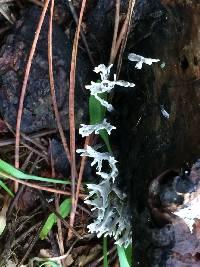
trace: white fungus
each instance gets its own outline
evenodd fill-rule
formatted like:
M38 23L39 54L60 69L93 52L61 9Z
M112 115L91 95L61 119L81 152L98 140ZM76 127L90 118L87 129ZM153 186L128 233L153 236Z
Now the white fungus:
M115 129L116 129L116 127L111 125L110 122L109 124L105 118L102 123L98 124L90 125L81 124L81 128L79 128L79 134L83 136L82 137L88 136L94 132L96 133L94 134L99 134L99 131L105 129L110 136L112 130Z
M165 110L163 105L161 105L161 112L164 118L165 117L167 119L171 118L170 117L170 114Z
M104 64L100 64L99 66L94 69L94 70L96 73L100 73L101 79L101 81L99 82L95 82L91 81L91 85L86 85L85 88L89 90L90 90L91 95L92 95L100 102L102 106L107 107L105 108L109 111L112 111L114 107L105 100L101 98L101 94L105 92L110 93L111 91L115 86L116 85L126 87L134 87L135 85L134 83L130 83L126 81L120 80L117 81L115 75L113 81L108 80L110 74L110 70L112 66L106 67Z
M135 68L140 69L142 69L143 63L147 64L148 65L152 65L152 63L155 63L161 61L158 59L146 58L142 56L138 55L134 53L130 53L128 56L128 59L131 61L138 62L135 66Z

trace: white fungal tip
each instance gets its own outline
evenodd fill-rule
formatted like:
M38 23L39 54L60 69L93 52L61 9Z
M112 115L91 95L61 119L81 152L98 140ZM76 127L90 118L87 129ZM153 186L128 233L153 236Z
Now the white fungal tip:
M165 117L167 119L171 118L170 117L170 114L164 109L163 105L161 105L161 112L164 118Z
M142 56L138 55L134 53L130 53L128 56L128 58L129 60L134 62L138 62L135 66L135 68L140 69L142 68L143 64L143 63L148 65L152 65L152 63L155 63L161 61L158 59L146 58Z

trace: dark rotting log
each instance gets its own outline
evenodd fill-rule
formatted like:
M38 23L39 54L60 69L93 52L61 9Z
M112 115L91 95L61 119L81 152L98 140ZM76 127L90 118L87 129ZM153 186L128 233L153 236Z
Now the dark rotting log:
M132 26L126 50L127 54L131 52L147 57L160 58L160 63L152 66L145 66L141 71L134 69L134 64L124 59L123 72L127 74L129 81L136 83L135 91L116 94L115 105L118 110L118 128L120 140L120 167L123 179L131 190L131 207L133 211L133 235L134 261L133 266L157 266L161 267L168 266L173 267L200 266L199 257L199 246L194 257L189 260L189 254L183 256L188 259L184 261L177 253L177 261L168 262L172 245L169 241L161 250L159 245L152 246L152 241L147 246L151 234L141 226L146 217L148 223L147 228L153 228L163 232L162 238L168 238L165 217L163 222L158 222L158 218L153 218L152 203L148 206L149 187L153 179L167 170L173 170L178 173L189 166L200 157L200 69L200 52L199 48L200 38L200 1L193 0L185 1L172 0L168 1L162 0L142 1L138 0L135 9L135 19ZM181 233L181 226L178 232L186 239L190 240L191 245L198 240L196 233L190 237L190 233L186 231ZM169 114L169 118L165 117L164 110ZM169 180L174 177L169 174Z
M198 160L192 167L190 171L186 171L179 174L175 171L166 171L152 181L149 191L148 202L152 220L153 220L154 224L148 224L148 221L143 220L143 223L144 235L148 233L148 241L146 241L148 259L152 264L148 266L167 266L171 267L200 266L200 260L199 256L200 246L200 238L199 240L200 231L199 224L200 220L196 219L192 222L192 228L191 230L187 222L173 213L182 210L185 208L189 208L186 217L194 218L192 213L196 213L196 209L198 209L200 196L200 160ZM141 244L144 244L141 238Z

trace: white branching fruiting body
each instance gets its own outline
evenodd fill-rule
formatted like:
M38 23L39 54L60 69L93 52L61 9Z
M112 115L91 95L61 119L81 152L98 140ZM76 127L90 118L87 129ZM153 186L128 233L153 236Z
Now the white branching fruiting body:
M79 128L79 134L83 136L82 137L88 136L94 132L96 133L94 134L99 134L99 131L105 129L108 133L110 135L112 130L117 128L113 126L110 123L109 124L105 118L102 123L98 124L90 125L81 124L81 128Z
M127 247L132 241L131 220L126 199L126 195L121 192L117 189L115 181L118 174L118 170L116 164L117 162L112 154L107 152L100 152L89 146L84 149L79 149L76 151L82 155L80 156L86 156L92 158L91 166L96 165L96 174L103 178L99 184L88 184L89 193L84 202L94 207L91 209L97 211L97 217L93 223L88 226L89 231L97 234L98 237L103 236L111 236L115 238L115 243L121 246ZM109 93L116 85L124 87L134 87L136 84L121 80L116 81L116 74L113 81L109 81L110 72L112 65L108 67L101 63L98 67L95 67L94 72L99 73L101 77L101 82L91 82L91 85L86 85L85 88L89 90L92 95L109 111L113 111L113 106L105 100L101 98L101 93ZM82 125L78 132L83 136L88 136L92 133L99 134L99 130L106 130L110 134L112 130L117 128L108 123L105 118L102 123L91 125L80 124ZM136 68L141 69L143 63L150 65L154 62L160 61L156 59L149 59L133 54L129 54L129 59L133 61L137 61ZM107 172L103 171L103 163L105 160L109 166L110 170Z
M96 173L102 177L102 181L98 184L87 184L89 191L89 195L85 198L85 203L93 206L92 210L97 210L97 216L96 221L89 225L88 226L89 231L97 234L97 237L110 235L117 241L115 243L121 246L122 245L126 247L131 243L131 229L130 218L129 214L128 207L125 201L126 195L122 193L116 188L115 183L115 179L118 175L118 171L116 165L117 162L113 156L109 153L102 153L95 150L92 147L88 146L85 150L83 149L78 149L76 153L81 153L81 156L87 156L93 158L93 161L91 162L91 166L97 165L96 167L97 171ZM102 165L103 161L108 161L111 171L108 173L102 172Z
M146 58L142 56L132 53L131 52L128 56L128 59L131 61L138 62L135 66L135 68L140 69L142 68L143 64L144 63L148 65L152 65L152 63L159 62L160 60L158 59Z
M112 111L114 107L105 100L100 97L100 94L106 92L106 93L110 93L111 91L115 86L116 85L126 87L134 87L135 85L134 83L130 83L122 80L116 80L116 76L114 74L114 81L112 81L108 80L110 74L110 70L112 66L106 67L104 64L100 64L97 68L96 66L94 70L96 73L100 73L101 78L101 82L91 82L91 85L86 85L85 88L89 90L90 90L91 95L92 95L100 102L102 106L107 107L105 108L109 111Z
M106 152L102 153L95 150L91 147L89 146L88 145L86 149L79 149L78 148L77 153L81 153L81 156L86 156L92 158L93 158L93 160L91 164L91 166L95 166L93 165L97 164L97 168L96 166L97 171L96 173L102 177L104 179L112 179L113 183L115 182L115 178L116 178L118 174L118 170L116 166L117 161L115 159L110 153ZM103 172L102 169L102 165L103 161L107 161L109 164L111 171L110 173Z

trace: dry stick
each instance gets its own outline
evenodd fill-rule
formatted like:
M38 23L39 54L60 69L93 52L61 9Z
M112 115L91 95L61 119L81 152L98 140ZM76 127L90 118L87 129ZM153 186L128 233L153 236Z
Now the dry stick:
M39 233L40 233L45 222L47 218L40 224L40 225L38 229L36 234L29 244L28 248L19 265L16 266L18 267L22 266L22 265L25 261L33 248L39 238ZM58 217L67 228L70 228L70 225L63 219L61 215L51 208L48 204L48 203L39 190L38 193L38 194L40 198L47 208ZM73 228L72 230L77 237L78 239L82 239L82 238Z
M127 23L127 16L126 19L125 19L122 27L116 42L115 53L114 57L116 58L118 52L122 41L124 37L126 31Z
M50 130L45 130L38 133L27 135L25 136L32 139L33 139L42 137L48 135L53 134L57 132L57 128L56 130L54 129ZM1 140L0 141L0 147L10 145L15 144L15 139L13 138L9 138L11 139Z
M85 156L83 156L81 160L80 170L79 173L77 187L76 196L76 200L75 202L76 206L77 206L79 195L81 184L83 176L84 169L86 162L87 157ZM86 149L90 142L91 138L91 136L87 136L85 141L84 148L85 149Z
M40 185L28 182L18 179L10 175L8 175L4 173L3 172L3 176L18 183L23 184L32 188L34 188L45 191L59 194L71 196L71 192L64 191L56 189L43 186L40 186ZM86 196L83 194L79 195L83 198ZM0 173L1 175L1 171Z
M39 238L39 234L42 229L43 225L43 222L39 222L41 223L38 225L37 233L36 234L29 243L29 244L28 248L21 261L17 266L17 267L21 267L26 260L34 246Z
M71 188L72 194L72 208L70 216L70 219L72 213L76 211L74 210L75 206L75 185L76 171L75 150L75 123L74 104L74 100L75 78L76 66L77 56L78 44L81 26L84 11L86 3L87 0L83 0L80 13L79 20L75 36L73 46L71 63L70 76L69 100L69 114L70 134L70 143L71 163L71 174L72 184ZM68 239L70 235L70 230L68 233ZM71 221L70 224L71 226Z
M38 142L34 140L33 140L28 136L21 132L21 134L20 132L22 138L27 141L33 144L38 148L42 150L42 153L40 154L44 154L46 157L47 159L48 152L47 154L46 148L47 147L45 147ZM8 128L13 134L14 136L15 134L15 132L14 131L8 122L5 122ZM23 144L24 144L24 142L20 142ZM25 145L26 147L26 144Z
M112 64L114 64L115 59L116 55L115 53L116 47L117 36L118 32L119 24L120 6L120 0L116 0L116 4L115 19L114 31L112 45L111 49L110 58L109 65Z
M48 162L48 158L46 154L43 152L41 152L37 150L25 143L26 142L21 141L21 143L24 147L28 148L28 149L36 154L41 157L45 159L46 161L47 162Z
M126 26L127 24L126 29L123 40L122 39L122 43L119 56L117 68L117 78L119 77L120 69L121 69L122 59L123 54L126 46L128 35L130 30L130 26L133 10L133 9L135 5L135 0L129 0L129 2L127 14L126 21L127 21Z
M73 230L73 232L78 239L82 239L82 238L78 232L72 228L68 222L66 221L65 220L57 211L52 208L44 197L41 191L38 191L38 194L41 200L45 206L46 207L50 210L49 211L55 214L67 228L71 229L72 232Z
M18 170L19 166L19 152L20 136L21 118L22 120L23 107L26 90L29 76L32 63L32 61L35 51L37 43L41 29L45 16L50 0L46 0L42 13L40 17L38 25L36 30L34 39L32 45L26 68L25 73L24 79L21 92L17 117L16 128L16 133L15 152L15 166ZM15 191L17 191L18 185L18 183L15 183Z
M130 21L130 19L132 12L135 2L135 0L129 0L128 10L127 15L124 22L118 38L117 38L115 50L115 54L114 57L116 57L119 50L121 44L123 40L126 35L127 31Z
M13 246L14 246L21 242L28 236L30 236L30 232L31 233L36 230L38 229L38 226L39 228L41 224L41 220L40 222L35 224L27 230L20 235L17 239L15 239L12 245Z
M37 150L29 145L23 141L21 140L20 142L23 146L27 148L31 151L40 156L46 160L48 163L47 151L46 154L44 150L43 152L43 148L41 153L39 150ZM30 138L27 137L21 133L22 137L30 142L31 142L36 145L37 147L36 143L37 145L37 142L35 142ZM14 136L15 134L15 133L12 129L10 125L6 122L6 124L9 129L13 134Z
M84 33L81 27L80 31L81 37L85 47L88 54L89 59L93 67L95 67L95 64L90 50L88 44ZM72 2L70 1L68 1L68 4L70 8L72 15L78 27L78 17L75 9Z
M74 208L74 212L70 214L70 224L73 228L73 226L75 219L76 211L78 203L80 189L83 176L83 174L84 170L87 157L85 156L83 156L81 160L80 170L79 173L77 187L75 201ZM90 136L86 137L86 138L84 146L84 148L85 150L88 144L89 146L90 140ZM72 236L72 232L69 231L68 236L69 240Z
M51 95L52 100L55 116L57 125L60 135L62 142L67 158L71 164L71 158L68 146L66 141L65 136L61 122L60 116L56 99L55 88L53 72L53 68L52 49L52 26L53 16L54 4L54 0L52 0L51 8L50 13L49 23L48 40L48 54L49 72L50 83Z
M104 256L100 257L95 263L92 264L92 262L90 267L96 267L100 266L101 261L103 261ZM114 246L107 252L107 256L108 256L114 252L116 251L116 246Z
M21 132L21 137L25 140L33 144L40 149L41 149L46 156L48 155L46 147L44 146L40 143L34 140L28 136L22 133Z

